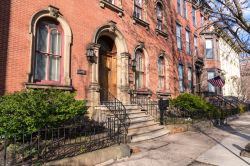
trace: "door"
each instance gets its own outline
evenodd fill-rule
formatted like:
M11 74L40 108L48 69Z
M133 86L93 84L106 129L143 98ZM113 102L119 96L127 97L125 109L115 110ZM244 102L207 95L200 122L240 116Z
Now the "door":
M117 54L116 47L112 39L111 39L107 37L101 37L99 41L99 44L101 44L99 59L99 78L100 88L104 90L105 91L109 91L112 95L116 97L117 95ZM100 96L100 100L103 101L107 101L108 99L108 95L102 91L101 90Z

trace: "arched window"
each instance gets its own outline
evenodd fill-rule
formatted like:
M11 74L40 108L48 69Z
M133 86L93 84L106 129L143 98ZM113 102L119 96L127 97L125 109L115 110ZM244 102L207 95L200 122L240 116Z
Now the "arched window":
M158 59L158 90L162 91L165 90L165 61L163 56L160 56Z
M63 71L63 66L62 62L63 54L62 48L63 44L63 31L59 23L50 19L45 18L39 21L36 28L36 38L35 59L35 82L48 83L60 83Z
M139 49L137 49L135 53L136 69L135 73L135 77L136 89L140 89L144 88L144 69L145 71L144 59L143 50Z
M157 23L156 28L161 31L163 30L163 7L161 3L157 3L156 8Z

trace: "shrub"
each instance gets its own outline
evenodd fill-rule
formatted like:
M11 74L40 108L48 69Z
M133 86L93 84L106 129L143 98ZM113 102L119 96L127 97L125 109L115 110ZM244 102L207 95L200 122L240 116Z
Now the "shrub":
M18 92L0 97L0 136L5 133L10 134L18 134L23 132L28 133L34 132L44 128L48 128L55 127L68 120L71 119L77 115L85 114L87 109L86 110L85 102L81 101L75 100L75 93L65 92L60 90L50 89L45 90L30 90Z
M179 95L179 96L171 101L171 104L175 106L176 107L178 107L184 111L190 116L210 117L219 116L218 114L219 114L218 110L212 105L202 98L198 96L187 93L186 93Z

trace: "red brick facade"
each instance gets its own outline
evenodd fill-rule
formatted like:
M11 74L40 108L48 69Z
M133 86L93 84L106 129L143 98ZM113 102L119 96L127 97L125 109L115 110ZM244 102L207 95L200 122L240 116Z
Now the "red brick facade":
M149 28L143 26L133 20L134 1L130 0L122 1L123 14L120 17L117 12L105 6L104 8L100 7L100 0L93 0L89 1L85 0L38 0L34 2L27 0L5 0L0 2L0 72L0 90L1 94L17 91L24 89L29 81L29 75L32 53L32 48L31 21L34 15L38 12L47 9L50 4L59 9L60 15L66 20L72 31L72 41L70 53L70 77L72 86L76 91L78 99L86 99L89 86L91 81L90 74L90 65L86 56L86 50L89 44L93 42L97 30L108 23L108 21L112 20L125 39L126 44L131 61L134 56L135 49L139 42L143 42L148 55L148 72L149 83L147 89L151 90L153 94L157 94L157 82L158 78L157 71L157 59L161 51L165 51L166 59L169 65L168 73L166 73L168 78L166 84L170 87L164 93L169 93L173 96L179 95L178 72L178 64L181 63L184 65L185 73L185 81L187 85L187 67L190 66L194 67L194 59L192 58L194 50L194 33L198 38L199 57L203 57L204 47L203 39L196 30L201 24L201 15L199 11L196 11L196 27L193 26L192 17L192 8L191 4L187 4L187 19L177 14L177 1L160 0L156 1L162 2L164 7L164 30L168 37L156 33L156 11L155 13L156 0L151 0L145 5L143 13L146 17L145 21L149 24ZM178 52L176 42L176 25L177 22L182 26L182 50ZM185 29L190 29L191 56L186 54L185 41ZM76 73L78 69L86 70L86 75L80 75ZM131 72L131 65L127 70ZM193 78L195 81L195 73ZM134 82L130 82L132 85Z

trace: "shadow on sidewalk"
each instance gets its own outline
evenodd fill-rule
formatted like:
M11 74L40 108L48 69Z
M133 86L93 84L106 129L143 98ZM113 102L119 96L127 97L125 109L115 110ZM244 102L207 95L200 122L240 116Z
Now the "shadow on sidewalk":
M229 125L223 125L225 126L215 127L221 130L225 131L238 136L248 140L250 140L250 136L245 134L240 133L234 129ZM203 131L199 131L203 134L209 138L214 141L218 144L220 145L231 153L238 158L247 164L250 165L250 163L244 159L239 156L239 155L235 153L220 142L220 140L218 140L215 138L211 136ZM233 144L234 147L240 150L241 149L243 149L240 146Z

